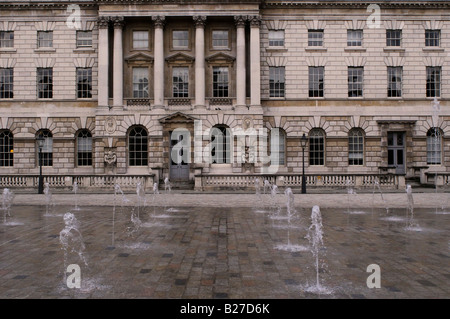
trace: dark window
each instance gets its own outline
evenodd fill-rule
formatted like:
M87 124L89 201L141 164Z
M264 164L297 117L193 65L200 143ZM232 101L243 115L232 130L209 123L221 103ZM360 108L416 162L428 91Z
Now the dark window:
M440 46L440 30L425 30L425 46Z
M38 31L38 48L48 48L53 47L53 32L51 31Z
M221 164L230 163L231 155L230 157L231 151L231 134L228 127L222 126L216 126L211 129L211 163L216 164Z
M87 130L81 130L77 135L77 162L78 166L92 166L92 137L91 133Z
M38 68L37 71L37 87L38 97L39 99L48 98L52 98L53 96L53 78L52 80L53 75L52 68Z
M13 98L13 69L11 68L0 68L0 99L9 99Z
M148 165L148 134L145 128L140 126L136 126L131 129L129 133L128 139L129 155L129 166L144 166Z
M348 153L349 159L349 165L363 165L364 157L364 136L363 132L359 129L352 129L349 133L348 140L349 146L348 144L349 149Z
M402 32L402 30L386 30L386 46L401 46Z
M42 163L42 166L52 166L53 164L53 140L52 133L48 130L42 130L37 133L37 137L43 137L44 139L44 144L42 148L42 153L40 154L39 146L36 144L37 155L38 161L38 167L40 162Z
M363 68L361 67L349 67L348 70L348 97L362 97L363 95Z
M92 68L77 68L77 97L80 98L92 98Z
M8 130L2 130L4 131L0 131L0 167L8 167L13 166L13 134Z
M308 46L323 46L323 39L324 31L322 30L308 30Z
M189 34L188 30L174 30L173 33L173 48L188 48L189 40Z
M148 68L146 67L135 67L137 68L133 68L133 97L136 98L148 98L149 96L149 91Z
M308 68L309 74L309 97L323 97L324 95L324 67L310 67Z
M188 67L176 67L172 69L173 89L173 97L175 98L179 98L188 97L189 95L189 71Z
M441 132L439 128L433 127L428 130L427 135L427 164L432 164L437 165L441 164L442 153L442 136Z
M0 48L10 48L14 47L14 32L12 31L0 31Z
M269 78L270 90L270 97L284 97L285 95L285 67L271 67L269 68L269 72L270 80Z
M309 161L310 165L324 165L324 161L325 155L324 135L322 131L318 129L314 129L310 131L309 140Z
M228 67L214 67L213 70L213 97L228 97L229 92L228 89L229 75L228 71Z
M388 91L387 93L388 97L401 97L402 95L402 67L388 67Z
M440 97L441 81L441 67L427 67L426 69L427 75L426 92L426 96L429 97Z
M229 39L229 35L227 30L213 30L212 33L212 42L213 48L228 48L229 46L229 42L228 44Z

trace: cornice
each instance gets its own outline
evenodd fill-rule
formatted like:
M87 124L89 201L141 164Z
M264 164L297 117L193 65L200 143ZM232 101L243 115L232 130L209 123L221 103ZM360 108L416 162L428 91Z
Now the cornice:
M265 0L262 4L262 8L291 8L295 7L302 8L366 8L370 5L376 4L383 8L450 8L450 1L446 0L423 1L419 0L406 1L398 0L383 0L379 1L357 0L320 0L316 1L304 0L299 0L295 1L291 0Z

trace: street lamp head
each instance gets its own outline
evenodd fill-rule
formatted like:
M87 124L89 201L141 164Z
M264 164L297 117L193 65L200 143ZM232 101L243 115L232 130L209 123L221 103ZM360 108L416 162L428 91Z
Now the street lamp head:
M45 139L42 135L38 135L36 138L37 144L40 149L42 149L44 145Z
M305 148L307 145L307 141L308 141L306 136L304 132L301 138L301 144L302 148Z

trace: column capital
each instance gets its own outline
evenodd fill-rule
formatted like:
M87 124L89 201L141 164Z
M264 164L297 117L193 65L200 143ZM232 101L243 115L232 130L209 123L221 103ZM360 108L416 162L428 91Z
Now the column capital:
M110 20L110 17L103 16L99 16L97 20L97 25L99 29L101 29L108 28Z
M251 27L260 27L261 21L261 16L250 16L248 17L250 22Z
M163 28L165 23L165 16L152 16L152 20L154 24L155 28Z
M247 17L245 16L234 16L234 22L235 20L236 27L245 27L247 19Z
M196 27L203 27L205 26L207 17L205 16L193 16L194 23Z
M114 28L123 28L124 24L124 17L122 16L116 16L111 18L112 22L113 22Z

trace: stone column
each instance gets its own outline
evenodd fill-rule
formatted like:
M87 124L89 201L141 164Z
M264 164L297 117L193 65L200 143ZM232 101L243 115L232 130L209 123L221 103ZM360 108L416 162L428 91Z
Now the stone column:
M204 29L206 20L206 16L195 16L193 17L196 29L195 42L195 101L194 108L205 108L205 48Z
M236 103L236 107L246 107L246 74L245 51L245 31L246 17L240 16L234 16L235 21L237 30L237 46L236 69L236 95L237 99Z
M260 17L256 16L250 17L250 41L251 79L251 106L260 106L261 102L260 93L260 78L261 74L260 65L260 21L261 23Z
M109 21L109 17L99 17L98 20L99 37L98 52L98 106L108 106L109 94L109 80L108 76L109 70L109 52L108 48L109 46L108 31Z
M163 40L164 34L164 28L165 16L153 16L152 19L154 23L155 34L154 35L154 108L164 108L164 44Z
M124 17L113 17L114 29L114 36L113 71L113 107L123 107L123 48L122 31L124 23Z

